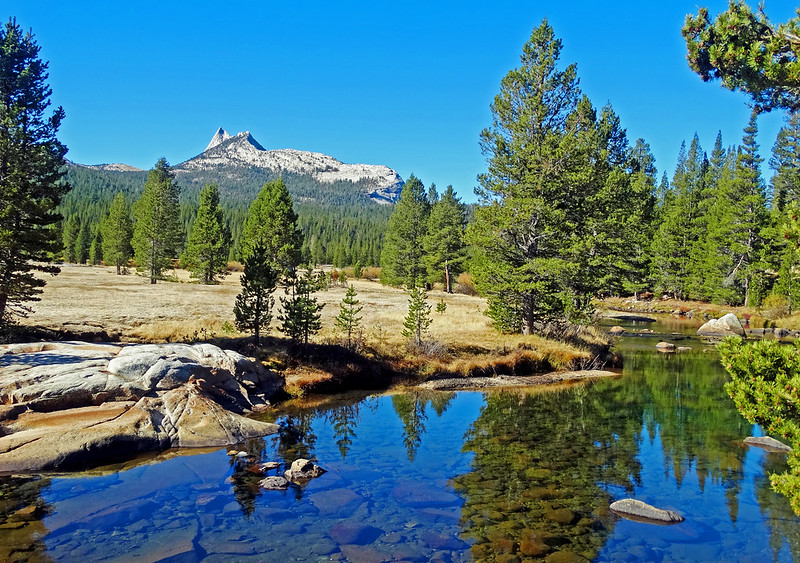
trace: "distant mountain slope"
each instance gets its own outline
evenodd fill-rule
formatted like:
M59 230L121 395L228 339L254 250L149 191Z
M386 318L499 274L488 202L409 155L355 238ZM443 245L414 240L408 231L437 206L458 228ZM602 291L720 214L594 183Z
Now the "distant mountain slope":
M199 192L206 183L217 183L234 241L238 240L246 211L265 182L283 177L294 200L301 226L307 237L308 251L317 262L332 262L337 255L346 263L378 264L383 235L392 205L399 197L404 182L394 170L380 165L346 164L324 154L289 149L266 150L247 132L233 136L220 128L214 135L203 153L173 167L181 190L181 218L187 233L193 221ZM116 193L122 192L130 203L139 198L148 172L123 164L86 165L70 163L67 170L67 180L73 188L62 201L60 211L66 217L76 213L84 223L96 224L107 211Z
M326 154L291 149L265 150L247 131L233 136L220 128L213 136L204 153L172 167L186 196L195 196L206 183L217 183L221 197L232 202L251 202L265 182L282 177L293 197L299 201L316 201L329 204L351 204L357 200L370 200L376 203L389 204L396 202L404 182L397 172L384 165L346 164ZM96 188L119 184L122 191L128 193L132 183L143 185L146 173L137 168L123 164L109 164L93 165L71 164L69 178L82 199L87 186L93 193Z

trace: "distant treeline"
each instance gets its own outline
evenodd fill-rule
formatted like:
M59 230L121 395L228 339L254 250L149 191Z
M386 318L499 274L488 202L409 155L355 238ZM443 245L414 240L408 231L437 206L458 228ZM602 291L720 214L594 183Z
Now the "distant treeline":
M304 235L303 257L307 263L332 264L343 267L358 263L365 266L379 265L383 236L393 206L378 204L367 196L367 187L360 182L339 181L331 183L316 182L312 177L293 174L276 175L255 167L226 167L225 172L179 171L175 178L180 187L180 219L185 237L190 232L197 214L199 193L206 183L216 183L219 188L224 219L233 239L228 259L238 261L241 257L240 243L243 225L250 205L265 183L282 177L292 196L299 226ZM96 169L70 165L65 178L72 188L58 208L64 218L61 228L69 221L78 222L85 233L85 261L90 259L90 241L95 239L102 219L106 216L117 193L122 193L129 207L140 197L147 177L147 172L122 172Z

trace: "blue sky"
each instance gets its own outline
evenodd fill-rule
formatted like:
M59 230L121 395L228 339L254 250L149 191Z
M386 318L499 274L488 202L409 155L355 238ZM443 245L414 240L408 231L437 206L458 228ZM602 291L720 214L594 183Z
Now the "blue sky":
M597 107L612 103L632 141L641 136L651 145L659 172L666 170L671 177L680 143L698 133L703 148L710 152L718 129L726 145L738 143L749 116L745 95L724 90L716 83L705 84L687 68L680 30L685 14L698 11L696 1L644 2L640 1L414 2L278 2L142 1L134 2L1 0L0 17L16 16L18 23L33 32L49 65L54 104L63 106L67 115L59 138L69 146L69 159L86 164L121 162L149 169L161 155L175 165L201 152L219 125L232 133L247 130L266 148L291 148L327 153L343 161L389 165L406 178L413 172L426 184L453 185L465 200L474 201L475 178L486 166L478 144L479 131L490 124L489 106L506 71L518 65L522 46L545 16L563 42L562 64L577 63L582 89ZM767 158L784 115L776 112L759 118L761 153ZM794 2L767 0L765 9L774 22L794 16ZM726 0L702 3L714 13L726 9ZM771 173L765 162L763 169L767 181Z

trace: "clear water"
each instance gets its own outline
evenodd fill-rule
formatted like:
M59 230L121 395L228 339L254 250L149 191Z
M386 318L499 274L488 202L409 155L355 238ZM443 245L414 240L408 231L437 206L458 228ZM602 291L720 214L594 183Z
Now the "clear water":
M786 470L782 457L741 445L741 439L758 430L740 418L721 388L726 379L714 352L696 340L676 341L694 351L663 356L652 349L663 336L624 339L625 369L622 377L551 389L448 393L418 392L372 397L355 396L286 409L277 415L282 434L238 445L261 460L289 462L298 457L310 457L329 471L303 488L294 487L285 492L260 490L257 477L221 450L199 453L183 451L76 475L9 479L0 482L0 559L23 560L315 561L319 560L496 561L538 560L561 550L560 560L637 561L791 561L800 556L800 520L792 513L785 498L770 491L767 473ZM611 501L628 496L684 514L686 522L669 527L618 519L608 508ZM8 516L20 506L43 507L44 516L26 523Z

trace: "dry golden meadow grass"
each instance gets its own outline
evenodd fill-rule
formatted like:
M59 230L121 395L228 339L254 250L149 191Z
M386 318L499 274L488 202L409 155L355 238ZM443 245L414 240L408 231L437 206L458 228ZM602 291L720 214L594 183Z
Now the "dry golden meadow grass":
M65 265L58 276L48 278L41 301L33 304L34 311L22 324L58 330L78 325L98 326L124 341L151 342L204 340L215 337L246 336L240 333L225 334L223 325L234 326L233 305L240 288L240 272L229 273L219 285L207 286L191 282L187 271L168 272L177 281L160 281L153 286L147 278L132 273L118 277L110 267ZM446 352L434 358L422 358L406 352L406 340L401 336L403 320L407 312L408 298L404 290L383 286L376 281L349 279L357 291L362 307L362 325L367 346L385 357L400 359L411 370L426 373L472 374L493 371L501 355L512 366L522 363L567 367L575 360L589 357L589 352L564 343L533 336L503 335L492 329L484 312L487 304L483 298L432 290L427 294L433 310L430 337L442 345ZM313 340L322 343L335 341L334 320L346 291L346 286L335 286L317 294L318 300L325 305L322 314L323 329ZM435 306L440 300L447 304L445 313L436 313ZM275 293L276 299L284 294L280 287ZM281 335L274 328L270 334ZM279 325L275 317L273 326Z

